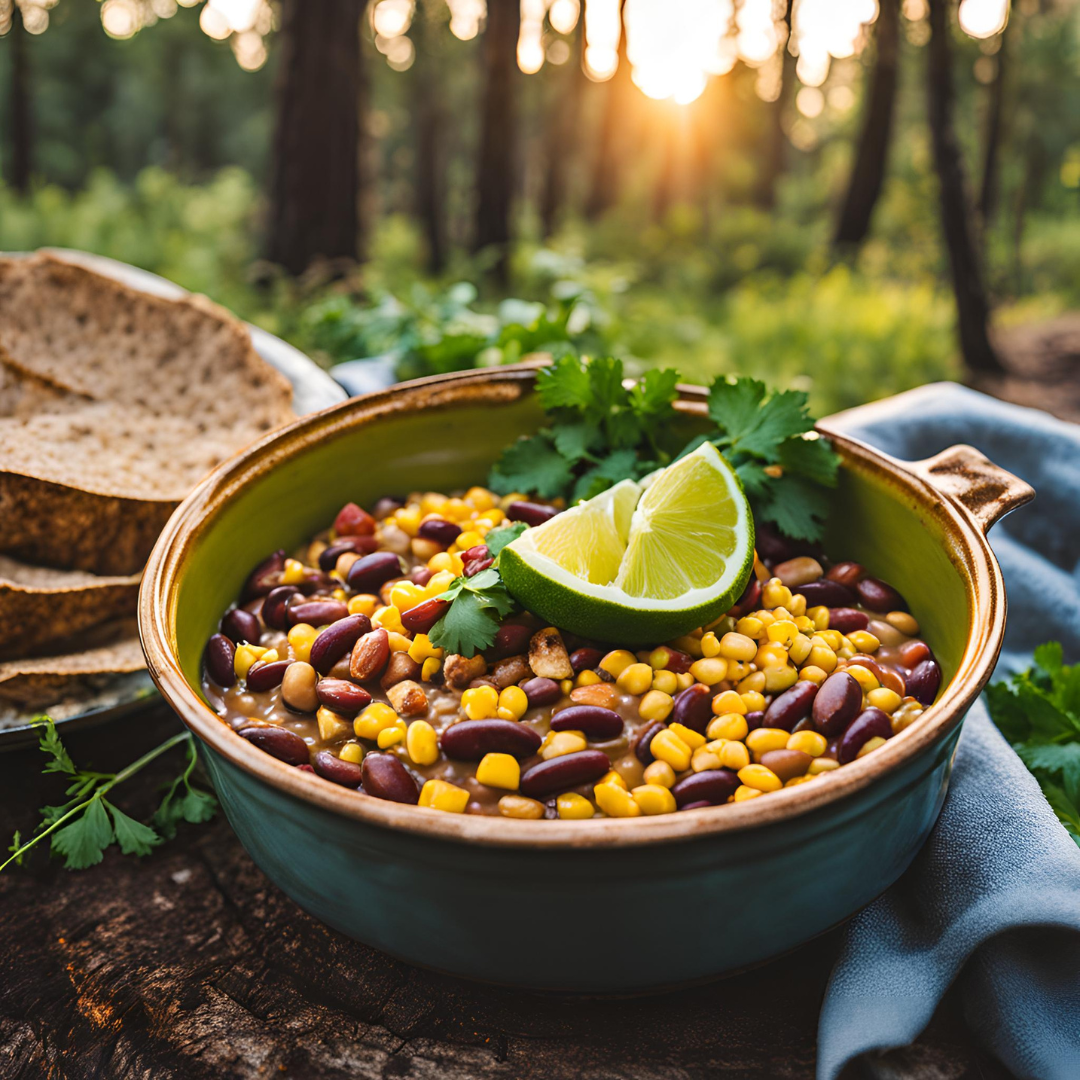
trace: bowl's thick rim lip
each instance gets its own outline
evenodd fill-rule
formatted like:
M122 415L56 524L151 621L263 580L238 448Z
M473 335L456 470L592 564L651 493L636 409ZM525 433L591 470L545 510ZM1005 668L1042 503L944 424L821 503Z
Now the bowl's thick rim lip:
M175 652L174 600L185 551L209 523L211 511L250 479L249 473L282 463L311 443L364 422L364 413L398 411L406 399L436 392L432 407L440 407L438 389L465 385L502 386L508 400L520 398L535 378L535 363L454 373L416 380L334 405L274 431L218 467L196 487L171 516L147 563L139 598L139 629L150 673L161 693L199 740L232 764L290 797L368 825L481 846L569 849L623 847L692 840L771 825L830 806L868 787L876 778L903 766L949 735L957 727L991 675L1002 643L1006 606L1003 577L983 531L958 501L942 493L905 463L822 425L844 456L915 498L920 507L938 518L944 536L955 541L949 556L963 577L970 611L967 644L957 671L942 697L913 724L870 755L806 784L776 792L770 798L669 815L620 819L526 821L493 816L448 814L376 799L338 786L284 764L252 745L224 724L186 680ZM681 386L679 406L689 412L701 413L706 392L701 387Z

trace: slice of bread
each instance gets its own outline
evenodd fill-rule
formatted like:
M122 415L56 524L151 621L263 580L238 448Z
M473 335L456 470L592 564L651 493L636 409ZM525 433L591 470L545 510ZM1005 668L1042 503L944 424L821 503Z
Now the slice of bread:
M78 571L62 571L33 566L0 555L0 662L30 654L58 639L71 637L101 623L126 615L135 615L140 576L102 577Z

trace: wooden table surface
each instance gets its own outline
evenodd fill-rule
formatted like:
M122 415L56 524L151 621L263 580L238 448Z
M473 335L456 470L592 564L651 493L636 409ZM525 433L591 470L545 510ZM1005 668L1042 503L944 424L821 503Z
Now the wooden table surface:
M110 851L100 866L72 873L40 854L0 875L0 1079L130 1077L188 1080L239 1078L389 1078L591 1080L729 1077L768 1080L813 1078L817 1016L837 942L834 934L764 968L702 987L645 998L608 1000L536 995L480 985L417 969L340 936L306 915L261 874L220 816L206 826L183 825L177 838L141 861ZM956 1001L947 998L918 1044L847 1069L844 1080L1007 1080L1008 1072L971 1042ZM67 736L68 747L79 765L114 771L180 728L177 720L161 705L139 715ZM27 834L37 821L35 807L61 801L62 778L40 774L44 756L35 749L0 755L0 849L17 827ZM160 787L181 760L178 750L115 791L120 807L143 818L151 813ZM523 940L521 948L542 947L545 934L558 932L557 919L537 918L536 941Z

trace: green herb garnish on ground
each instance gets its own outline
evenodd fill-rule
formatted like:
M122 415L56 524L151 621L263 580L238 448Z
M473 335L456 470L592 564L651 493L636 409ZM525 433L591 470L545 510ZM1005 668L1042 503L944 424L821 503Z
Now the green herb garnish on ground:
M1064 666L1062 645L1056 641L1040 645L1034 652L1034 667L1028 671L990 685L985 692L991 718L1035 777L1056 815L1080 847L1080 665Z
M174 837L179 821L202 822L211 819L218 805L214 796L192 785L191 777L196 761L194 740L188 731L171 737L117 773L104 773L82 769L73 762L50 717L39 717L34 723L42 728L38 743L49 758L42 771L68 776L67 803L41 808L42 819L33 836L24 841L16 830L7 860L0 865L0 872L11 863L21 864L28 850L49 835L51 852L64 857L66 869L83 869L101 862L105 849L115 842L124 854L145 855L165 839ZM168 789L149 825L130 817L105 797L112 789L132 777L153 760L177 746L187 744L187 764Z

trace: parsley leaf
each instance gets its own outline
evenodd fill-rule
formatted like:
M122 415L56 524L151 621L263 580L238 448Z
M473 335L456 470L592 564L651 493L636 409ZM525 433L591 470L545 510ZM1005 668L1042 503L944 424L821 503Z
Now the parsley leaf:
M123 853L144 856L149 854L155 846L161 843L161 838L152 828L135 820L104 799L99 800L106 806L112 819L115 838Z
M53 852L64 857L66 869L84 869L101 862L105 850L115 839L113 827L101 798L95 796L88 804L81 816L52 835L51 848Z

